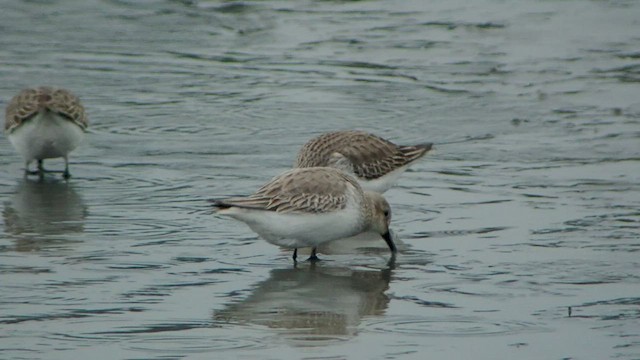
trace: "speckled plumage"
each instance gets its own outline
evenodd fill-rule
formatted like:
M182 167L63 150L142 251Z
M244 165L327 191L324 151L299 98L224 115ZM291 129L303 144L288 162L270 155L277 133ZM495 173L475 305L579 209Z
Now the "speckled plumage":
M69 91L65 89L42 86L43 87L28 88L21 91L11 99L7 106L5 114L5 124L4 128L6 132L10 132L43 109L47 109L52 112L59 114L84 129L88 128L88 120L86 116L84 108L80 102L79 98Z
M300 150L294 166L299 168L321 166L328 166L338 168L351 173L356 176L363 186L367 189L367 182L379 179L396 171L404 171L409 165L423 156L433 147L431 143L408 146L397 145L376 135L361 131L350 130L325 133L308 141ZM368 190L383 192L392 185L385 185L375 189Z
M64 158L65 168L62 173L66 179L70 176L69 171L68 154L72 151L83 141L88 122L84 108L77 96L65 89L44 86L33 88L28 88L21 91L11 99L6 108L4 130L9 140L25 161L25 173L42 175L48 171L43 168L43 159ZM38 167L36 171L29 171L29 164L33 161L38 161Z
M362 191L354 178L340 171L334 171L334 169L317 169L308 168L304 169L294 169L279 175L263 186L255 193L247 197L223 200L225 204L247 208L275 211L282 213L324 213L344 209L349 199L348 196L351 191L356 192L360 195Z

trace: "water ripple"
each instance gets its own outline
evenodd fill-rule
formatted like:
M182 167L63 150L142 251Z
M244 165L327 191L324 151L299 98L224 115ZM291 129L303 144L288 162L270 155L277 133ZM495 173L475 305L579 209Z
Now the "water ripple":
M85 309L73 310L65 313L36 315L31 315L7 317L0 318L0 323L5 324L16 324L24 322L38 321L48 321L64 319L84 318L99 315L119 314L144 311L144 309L137 307L130 307L126 308L95 309Z
M476 317L452 316L439 318L437 317L408 317L396 316L377 321L370 321L367 325L367 330L375 332L407 335L412 336L457 336L464 337L468 336L520 334L524 332L538 332L543 330L544 328L537 324L525 322L507 321L502 322L489 320Z
M473 229L467 230L451 230L435 231L415 232L407 237L412 239L431 238L437 238L455 236L460 236L476 234L484 234L496 232L506 230L510 227L486 227L484 228Z

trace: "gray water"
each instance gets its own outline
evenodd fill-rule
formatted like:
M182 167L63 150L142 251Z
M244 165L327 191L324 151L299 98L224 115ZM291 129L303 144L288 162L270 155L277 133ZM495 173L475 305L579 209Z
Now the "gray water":
M640 359L640 1L535 0L264 1L253 2L129 0L4 1L0 2L0 106L23 87L46 84L67 87L81 96L91 120L87 142L71 155L71 178L22 179L23 163L4 136L0 138L0 359L203 359L207 358L296 359ZM321 263L292 265L290 254L257 238L244 224L209 215L206 199L248 193L291 165L297 150L308 138L329 130L365 129L402 144L433 141L437 149L417 164L386 195L394 210L393 230L405 247L393 264L384 250L321 254ZM62 168L61 160L44 162L49 168Z

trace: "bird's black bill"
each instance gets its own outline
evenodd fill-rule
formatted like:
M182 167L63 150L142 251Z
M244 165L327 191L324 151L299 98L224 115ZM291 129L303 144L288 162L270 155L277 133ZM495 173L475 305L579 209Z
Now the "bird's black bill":
M390 231L388 231L382 235L385 241L393 254L397 252L397 250L396 246L392 239L392 235L391 235Z

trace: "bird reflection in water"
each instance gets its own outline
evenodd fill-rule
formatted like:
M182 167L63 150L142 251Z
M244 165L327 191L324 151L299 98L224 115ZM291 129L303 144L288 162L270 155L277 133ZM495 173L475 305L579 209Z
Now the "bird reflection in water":
M361 319L366 316L378 316L384 314L390 299L384 292L389 288L392 266L383 270L359 270L310 264L309 267L271 270L270 278L258 285L249 297L239 302L228 305L224 310L214 312L214 323L235 323L260 325L279 330L280 334L286 341L298 346L314 346L347 339L356 336Z
M64 243L74 242L67 235L84 232L84 221L88 212L81 196L76 192L71 184L62 180L45 177L38 180L24 178L19 182L10 198L4 202L2 213L4 221L5 233L15 241L15 251L36 251L48 246L58 246Z

